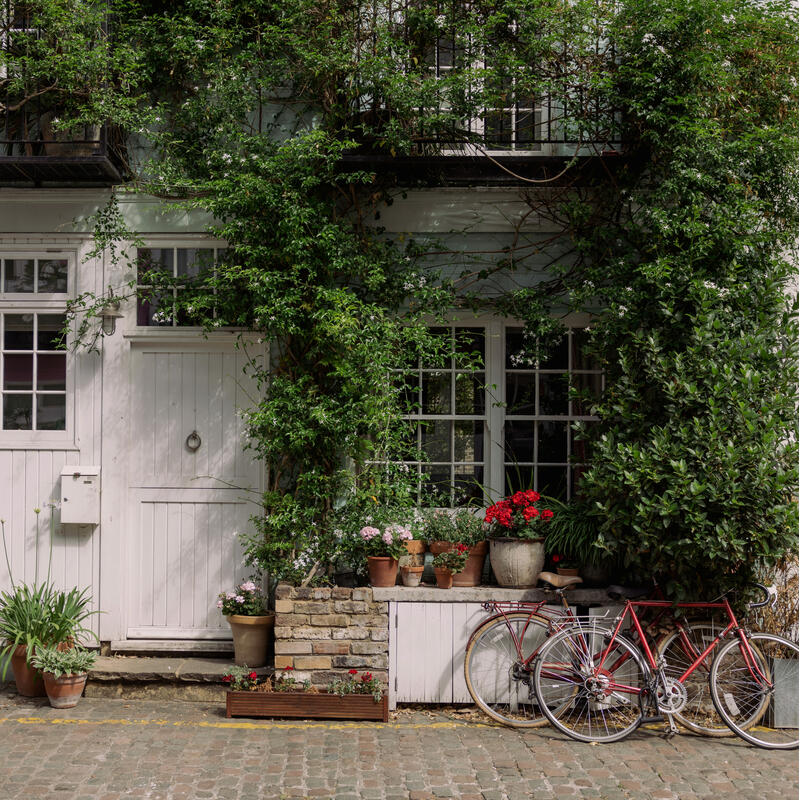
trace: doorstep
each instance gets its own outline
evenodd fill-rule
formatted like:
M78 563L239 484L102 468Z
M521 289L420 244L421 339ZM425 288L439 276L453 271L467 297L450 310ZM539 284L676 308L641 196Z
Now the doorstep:
M225 702L226 687L222 682L222 676L230 672L233 662L232 658L156 657L121 656L100 656L89 674L85 692L85 697L122 699L179 700L206 702ZM274 672L271 667L255 668L260 678Z

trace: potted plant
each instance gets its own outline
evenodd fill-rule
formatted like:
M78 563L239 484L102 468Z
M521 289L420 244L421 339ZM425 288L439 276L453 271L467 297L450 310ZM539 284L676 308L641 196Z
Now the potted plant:
M408 527L396 524L392 524L385 527L382 532L379 528L369 525L365 526L360 530L359 535L362 547L366 555L370 581L371 585L375 587L387 587L396 585L399 558L407 551L405 543L413 538Z
M369 672L360 673L355 669L350 669L346 677L334 679L325 690L319 690L311 686L309 680L298 681L291 667L286 667L280 675L260 681L255 673L244 666L233 670L222 679L230 688L226 695L226 716L308 718L331 719L351 719L388 721L388 696L379 681Z
M567 556L556 553L551 556L551 560L555 567L558 575L567 576L579 576L579 563L574 559L572 559Z
M456 543L453 549L440 553L434 557L433 562L434 571L439 588L450 589L454 584L454 575L462 571L469 557L469 547L461 543Z
M480 584L485 558L489 550L481 518L467 508L452 512L437 510L427 515L424 520L424 529L433 556L446 551L452 551L457 543L465 544L468 548L468 557L464 568L453 575L453 586L476 586Z
M219 593L217 606L226 617L232 631L234 646L234 660L237 665L249 664L254 667L265 666L269 657L269 647L274 629L275 614L266 611L266 602L260 587L255 584L251 579L236 587L235 591Z
M64 650L52 647L38 648L32 659L32 665L42 672L46 692L52 707L61 709L74 707L78 702L83 692L89 672L96 661L96 653L80 647L72 647Z
M87 589L81 590L74 588L67 592L58 589L51 583L34 584L16 583L10 592L3 591L0 595L0 638L5 642L0 657L10 656L10 662L19 693L24 696L45 696L45 688L39 671L31 663L38 650L59 645L70 647L74 641L85 635L96 638L95 633L84 626L85 619L98 612L88 609L91 599ZM8 660L2 672L5 678Z
M503 587L522 588L534 586L544 563L544 544L547 527L554 515L552 510L537 506L542 497L535 490L516 492L488 508L485 517L490 543L490 560L498 584Z
M424 566L420 565L405 565L400 567L400 574L403 585L407 587L417 587L421 584L422 575L424 571Z

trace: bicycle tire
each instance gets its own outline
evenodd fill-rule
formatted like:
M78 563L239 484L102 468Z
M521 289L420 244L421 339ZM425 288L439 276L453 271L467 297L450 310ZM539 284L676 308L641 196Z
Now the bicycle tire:
M564 630L549 639L538 653L533 670L535 690L541 710L556 729L577 741L609 743L620 740L631 734L641 723L643 715L640 694L646 687L649 672L637 648L628 640L618 637L614 639L602 669L598 669L599 655L608 647L612 631L593 628L590 632L576 626ZM624 663L614 669L621 658Z
M718 714L711 698L709 683L710 668L716 651L712 651L686 680L684 686L687 692L687 702L680 712L674 712L673 718L685 728L699 734L712 737L730 737L735 735L733 731ZM697 622L684 625L683 630L687 638L685 641L678 629L661 639L657 647L657 656L665 660L665 675L676 679L682 676L695 660L718 635L725 629L724 625L707 622Z
M783 685L796 691L798 662L798 644L776 635L761 633L747 634L747 640L756 658L760 659L759 668L770 685L766 685L747 663L740 639L736 638L724 645L712 663L710 675L711 696L718 713L734 732L749 743L765 749L788 750L798 748L798 736L797 719L791 720L792 727L778 727L784 724L778 717L790 703L783 704L779 701L768 715L770 701ZM796 694L794 694L794 708L796 711Z
M465 652L464 672L467 688L476 705L491 718L511 727L522 728L533 728L547 725L547 719L539 710L535 702L530 668L522 665L511 631L521 640L520 649L525 660L543 644L550 629L550 621L542 615L523 612L509 612L500 617L488 620L478 627L471 636Z

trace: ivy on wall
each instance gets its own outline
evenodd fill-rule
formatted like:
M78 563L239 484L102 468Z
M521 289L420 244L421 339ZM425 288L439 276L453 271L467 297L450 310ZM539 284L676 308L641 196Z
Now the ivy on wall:
M458 306L520 317L534 338L545 341L554 331L553 308L594 312L592 344L605 366L607 390L594 407L600 422L589 429L594 464L584 477L581 502L596 516L599 546L623 558L628 569L659 576L673 597L748 580L794 545L796 510L796 334L789 296L796 228L796 14L790 3L746 0L628 0L622 3L509 0L358 4L336 0L142 2L115 0L103 46L108 68L89 96L67 110L77 118L112 119L127 128L131 186L211 213L220 222L213 232L230 243L228 258L181 293L182 312L208 328L233 324L258 331L273 344L269 363L251 362L263 394L248 420L251 445L268 468L269 486L247 556L274 576L306 581L327 578L331 562L347 552L340 532L377 513L397 522L413 506L414 482L386 463L403 450L401 407L392 374L400 380L398 354L436 350L424 323ZM513 236L487 269L446 279L424 268L416 242L383 237L375 219L394 196L396 178L344 167L343 154L424 155L470 146L487 159L486 141L464 122L526 98L555 98L551 121L578 144L554 175L540 180L519 175L520 198L555 231L533 243ZM77 79L82 63L50 59L50 74ZM518 288L488 297L484 282L505 273ZM546 282L533 280L529 253L549 264ZM580 142L606 166L582 172ZM610 159L599 155L611 139L625 140L625 152ZM74 0L36 0L45 16ZM36 87L14 83L19 103Z

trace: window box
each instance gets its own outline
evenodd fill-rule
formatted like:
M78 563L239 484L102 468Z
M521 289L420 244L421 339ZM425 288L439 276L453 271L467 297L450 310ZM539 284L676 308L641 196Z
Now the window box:
M340 696L322 691L318 693L292 692L227 691L226 696L226 717L235 717L370 720L388 722L388 695L384 694L381 702L376 702L371 695L355 694Z

